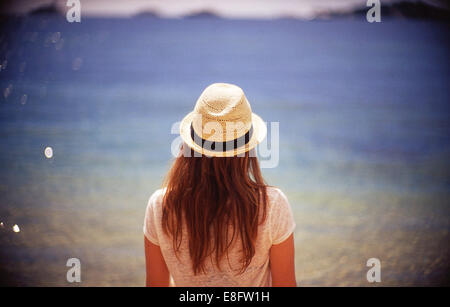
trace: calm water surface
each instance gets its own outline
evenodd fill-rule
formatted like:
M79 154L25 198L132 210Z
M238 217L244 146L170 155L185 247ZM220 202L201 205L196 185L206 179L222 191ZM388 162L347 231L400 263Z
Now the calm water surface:
M25 285L66 285L67 258L80 258L82 266L82 285L144 285L144 268L142 222L148 197L160 184L171 160L170 144L177 136L170 133L171 126L191 110L204 87L214 82L231 82L243 87L255 113L268 122L280 122L280 161L276 168L262 170L268 182L283 189L291 202L297 225L295 234L297 279L300 285L366 285L366 260L375 256L382 261L382 285L449 285L449 205L450 187L449 54L448 25L429 22L390 21L374 24L356 20L305 22L292 20L256 21L208 19L170 20L147 18L121 19L83 19L82 24L72 24L55 17L30 17L25 19L1 21L0 34L0 137L0 221L5 224L0 230L0 268L2 283ZM53 147L53 158L45 159L44 148ZM10 227L18 224L21 231L15 234Z

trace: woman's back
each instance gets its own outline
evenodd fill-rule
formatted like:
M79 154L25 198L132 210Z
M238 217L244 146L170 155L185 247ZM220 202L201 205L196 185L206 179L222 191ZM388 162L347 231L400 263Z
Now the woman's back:
M189 248L189 239L186 233L186 226L182 227L184 234L179 250L175 252L172 237L164 232L162 223L164 190L159 188L150 198L147 207L144 226L144 233L147 239L154 244L159 246L169 271L176 286L271 286L271 278L269 262L270 250L272 246L282 242L291 235L295 227L291 209L287 199L280 189L272 187L267 187L267 217L258 227L258 233L255 243L255 253L249 265L241 275L242 246L239 236L229 250L227 255L220 262L221 271L215 263L213 254L205 262L205 272L195 275L193 271Z
M280 190L269 186L264 181L254 147L266 137L267 128L261 118L252 112L250 105L243 92L239 87L231 84L217 83L206 88L200 96L193 111L184 117L180 125L180 134L183 144L167 176L163 190L156 191L149 200L144 225L147 271L147 285L168 285L170 274L177 286L248 286L295 285L293 230L295 225L287 198Z

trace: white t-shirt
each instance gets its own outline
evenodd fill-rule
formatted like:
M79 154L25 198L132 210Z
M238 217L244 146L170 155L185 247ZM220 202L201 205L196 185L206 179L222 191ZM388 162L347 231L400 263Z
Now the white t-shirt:
M184 226L182 241L179 251L176 256L173 246L172 237L165 234L162 227L162 201L165 190L159 189L150 197L146 211L144 225L144 233L147 239L154 244L159 245L163 256L175 286L241 286L251 287L272 285L269 260L270 249L272 245L279 244L289 237L296 227L290 205L284 193L279 188L267 187L268 200L266 221L259 225L257 238L255 244L255 254L250 264L244 272L240 275L242 254L240 251L242 247L239 235L228 252L228 261L225 254L220 265L220 271L210 258L205 263L206 273L201 273L194 275L189 253L187 233Z

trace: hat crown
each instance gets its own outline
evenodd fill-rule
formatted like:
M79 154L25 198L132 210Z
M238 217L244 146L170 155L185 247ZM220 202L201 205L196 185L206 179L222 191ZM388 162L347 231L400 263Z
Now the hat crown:
M244 123L247 123L251 121L251 117L252 111L249 102L248 102L242 89L236 85L224 83L214 83L206 88L202 93L197 101L195 109L196 113L202 115L208 119L222 121L240 121Z
M265 124L261 118L252 112L250 105L242 89L238 86L232 84L222 83L214 83L207 87L201 94L196 103L194 110L185 116L180 125L180 134L183 140L189 147L195 151L209 156L224 157L229 157L244 153L250 150L263 140L266 135L267 129Z

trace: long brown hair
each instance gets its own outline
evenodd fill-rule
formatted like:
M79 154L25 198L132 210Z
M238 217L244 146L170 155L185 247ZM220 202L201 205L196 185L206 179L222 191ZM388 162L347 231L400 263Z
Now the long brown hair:
M258 225L265 220L267 203L266 184L262 176L257 158L247 153L241 157L196 157L189 147L190 154L180 154L175 160L168 174L164 185L167 189L163 201L163 210L162 223L164 231L173 237L173 248L177 252L181 246L182 236L182 222L185 222L193 271L195 275L201 272L205 272L205 261L207 257L214 255L216 263L220 270L220 261L232 245L236 238L240 238L242 244L241 273L248 267L255 253L255 243L258 231ZM186 144L182 152L187 153ZM231 239L228 233L231 225Z

